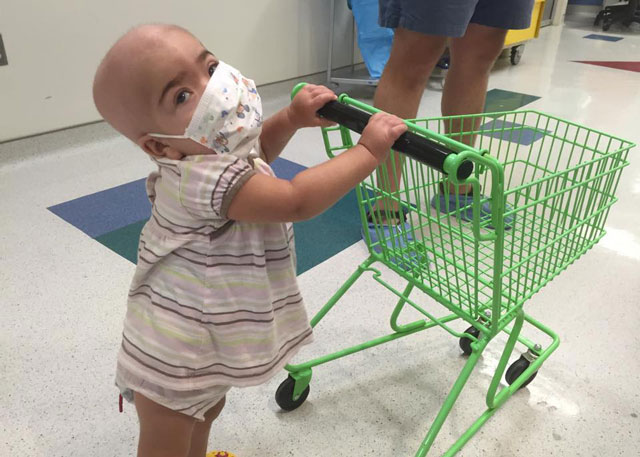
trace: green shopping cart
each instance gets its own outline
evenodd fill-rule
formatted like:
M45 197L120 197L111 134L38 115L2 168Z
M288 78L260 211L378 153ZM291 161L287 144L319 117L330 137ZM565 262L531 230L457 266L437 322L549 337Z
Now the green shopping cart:
M365 273L399 298L390 318L391 333L307 362L286 366L289 376L276 391L276 402L287 412L301 405L309 395L312 367L437 326L457 338L467 360L415 456L426 456L485 348L501 331L509 334L486 395L486 409L443 455L453 456L515 392L532 381L545 360L559 346L559 338L552 330L524 313L522 304L592 247L606 234L604 228L610 208L617 200L615 193L632 143L604 133L533 110L408 120L409 132L429 141L437 150L451 153L436 165L426 166L419 158L390 154L390 160L355 188L369 255L310 322L314 328L358 279ZM322 130L327 154L332 157L354 145L349 123ZM450 314L438 318L410 297L416 288L448 309ZM521 332L525 321L550 338L545 346L522 336ZM402 291L393 287L376 266L381 263L408 283ZM378 110L342 94L338 103L365 114ZM400 312L408 306L425 316L411 323L399 323ZM406 215L406 223L391 231L385 226L396 217L395 208ZM460 318L470 326L463 334L453 329L449 323ZM507 368L517 342L525 348L525 352ZM472 189L472 198L461 197L459 188ZM388 182L401 171L400 186ZM504 374L506 385L500 386Z

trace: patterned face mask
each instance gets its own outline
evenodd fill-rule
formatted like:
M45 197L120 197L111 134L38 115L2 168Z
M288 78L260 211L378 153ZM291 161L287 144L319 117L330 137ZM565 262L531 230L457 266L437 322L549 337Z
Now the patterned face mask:
M241 158L246 159L256 143L261 131L262 121L262 105L254 82L242 76L238 70L220 61L208 83L201 97L188 126L183 135L172 135L153 133L148 135L158 138L186 138L208 147L218 154L229 153Z

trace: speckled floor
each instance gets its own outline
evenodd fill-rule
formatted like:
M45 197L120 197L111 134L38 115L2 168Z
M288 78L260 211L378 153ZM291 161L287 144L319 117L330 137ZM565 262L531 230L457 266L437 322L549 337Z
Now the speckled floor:
M153 168L144 155L100 123L95 125L0 145L0 437L0 455L15 457L127 456L135 453L137 423L133 406L125 405L125 414L119 414L113 376L127 289L135 266L48 211L47 207L140 178ZM631 153L631 165L624 171L618 192L620 198L607 221L608 236L526 304L525 310L559 332L562 342L531 385L514 396L461 451L462 456L637 456L640 439L640 357L640 165L638 148ZM285 374L260 387L230 391L227 406L212 430L211 447L233 451L239 457L296 456L413 456L464 361L456 341L443 331L435 329L315 369L309 400L293 413L280 413L272 396ZM541 97L527 105L640 143L640 73L570 62L578 60L631 60L640 58L640 35L615 29L610 34L625 38L616 42L582 38L595 30L575 24L571 27L543 29L540 39L528 44L520 66L498 62L489 87ZM384 332L394 302L393 296L368 278L360 280L316 330L316 343L301 353L301 359ZM440 455L483 409L485 392L505 338L491 343L435 444L432 455ZM300 284L312 312L318 310L368 253L360 241L300 276ZM325 159L320 134L311 129L296 135L283 156L308 167ZM267 113L283 106L288 97L278 88L263 89ZM424 96L420 115L438 115L440 92L431 89ZM388 275L390 282L401 285L399 278Z

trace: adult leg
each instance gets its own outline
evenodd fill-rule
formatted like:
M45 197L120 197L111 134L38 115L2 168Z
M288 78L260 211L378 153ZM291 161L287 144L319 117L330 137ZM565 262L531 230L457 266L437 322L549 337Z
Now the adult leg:
M446 77L441 104L443 116L471 114L483 112L490 71L503 48L507 30L472 23L468 25L464 37L450 39L450 67ZM460 120L445 123L445 132L454 133L475 130L479 127L480 117L473 120L467 118L463 124ZM461 135L454 138L468 145L474 145L476 135ZM469 189L462 185L459 192L464 193Z
M140 433L137 457L188 457L193 431L196 421L194 418L169 409L154 402L141 394L135 393L134 398L140 424Z
M382 110L406 119L415 118L423 92L431 72L443 53L446 43L446 37L442 36L424 34L399 27L396 28L390 56L379 82L374 98L374 106ZM379 187L391 192L398 190L402 171L401 162L396 152L385 162L387 173L385 177L378 173L378 183ZM377 208L398 211L397 203L381 201Z
M226 398L226 397L219 402L205 413L205 418L204 422L196 422L192 432L190 449L188 457L205 457L212 423L217 418L224 407Z

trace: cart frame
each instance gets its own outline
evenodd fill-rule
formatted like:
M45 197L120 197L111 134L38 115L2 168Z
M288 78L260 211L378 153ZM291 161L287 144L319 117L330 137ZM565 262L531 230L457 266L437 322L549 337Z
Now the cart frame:
M393 167L404 167L402 191L386 191L387 186L376 186L375 174L356 187L360 214L370 255L345 282L310 322L314 328L364 273L371 274L375 281L399 298L390 318L391 333L302 363L287 365L289 377L279 388L275 398L284 409L293 410L307 398L313 367L438 326L459 340L464 352L469 356L415 456L421 457L427 454L487 345L502 331L509 335L486 394L486 408L443 455L453 456L517 390L531 382L542 365L557 348L560 340L555 332L523 311L523 303L599 241L605 233L604 224L610 208L617 200L615 193L633 143L533 110L406 121L409 130L434 140L456 152L446 158L443 175L430 169L425 173L432 178L425 180L424 165L391 154ZM473 220L463 222L456 210L444 215L420 209L430 200L410 197L444 179L458 186L457 169L467 159L474 163L474 174L463 182L473 187ZM383 199L393 200L406 210L418 214L418 221L408 221L415 238L411 240L404 234L378 232L381 241L373 242L367 229L370 216L377 228L385 211L374 210L375 203ZM353 146L351 134L345 127L323 128L325 146L329 156ZM410 297L416 287L452 313L438 318ZM455 246L454 235L464 242L461 249L468 254L451 253L456 248L441 246L446 237L434 238L433 234L417 240L418 231L424 228L446 230ZM381 263L408 282L401 292L384 279L376 263ZM521 332L525 322L550 338L545 346L524 337ZM425 317L409 323L399 323L399 316L407 305ZM492 209L490 216L482 214L481 184L490 194ZM372 113L379 111L343 94L339 101ZM518 342L528 350L507 371L507 365ZM529 145L511 147L518 138L531 133L540 137ZM467 130L460 133L441 133L442 126L449 123L449 132L455 119ZM471 326L464 332L455 331L449 324L460 318ZM419 246L426 246L427 262L417 254ZM478 149L463 143L469 142L482 138ZM523 233L530 230L532 236L526 248ZM456 303L455 298L477 300L473 303ZM469 266L461 259L465 255L476 262ZM515 166L524 171L519 185ZM449 289L436 287L437 281L450 284ZM332 145L332 134L339 136L338 146ZM500 386L505 370L508 386ZM552 225L556 221L564 220L562 227ZM460 290L466 288L472 291L463 296ZM505 180L505 168L512 172ZM467 284L459 279L464 275L468 278Z

